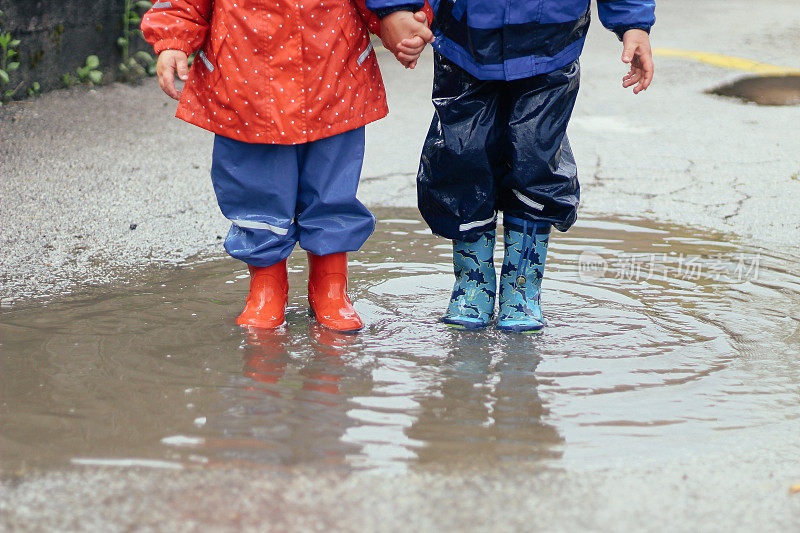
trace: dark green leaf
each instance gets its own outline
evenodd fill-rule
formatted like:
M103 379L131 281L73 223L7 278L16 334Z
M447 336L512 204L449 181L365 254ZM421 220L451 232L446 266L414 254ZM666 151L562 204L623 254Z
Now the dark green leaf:
M134 57L135 57L140 61L147 65L155 61L153 57L148 53L144 51L140 51L136 53Z

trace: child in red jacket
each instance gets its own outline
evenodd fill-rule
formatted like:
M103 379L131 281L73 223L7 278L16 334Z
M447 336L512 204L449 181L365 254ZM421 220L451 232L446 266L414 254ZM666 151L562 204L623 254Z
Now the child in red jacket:
M288 291L286 260L297 243L308 252L310 266L308 296L312 311L321 324L336 331L355 332L364 326L347 295L347 252L358 250L374 230L374 216L355 198L364 154L364 125L388 114L384 89L365 20L376 30L380 22L363 6L363 0L275 0L265 3L252 0L156 0L141 22L144 35L158 54L158 79L165 93L180 100L177 117L216 133L211 174L221 211L233 223L225 242L226 252L250 265L250 292L237 324L270 329L283 324ZM174 87L174 73L186 83L181 95ZM187 66L187 55L198 52L190 72Z

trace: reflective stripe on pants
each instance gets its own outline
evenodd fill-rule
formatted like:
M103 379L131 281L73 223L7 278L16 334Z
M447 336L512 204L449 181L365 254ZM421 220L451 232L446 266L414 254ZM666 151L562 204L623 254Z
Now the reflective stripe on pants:
M372 215L356 197L364 153L364 127L301 145L278 145L245 143L219 135L215 137L211 177L219 205L224 216L233 222L225 242L225 249L232 256L255 266L270 266L288 257L297 242L304 249L318 255L358 250L374 230L375 221Z

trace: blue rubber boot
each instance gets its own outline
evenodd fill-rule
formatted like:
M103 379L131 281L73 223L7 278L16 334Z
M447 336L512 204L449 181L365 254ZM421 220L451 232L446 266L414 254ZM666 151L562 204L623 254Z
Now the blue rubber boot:
M488 326L493 318L497 283L493 259L496 237L494 228L484 234L475 242L453 241L453 264L456 279L447 312L440 320L449 326L466 329L476 329Z
M542 331L546 323L543 317L540 305L540 295L550 230L550 223L537 223L504 215L505 254L501 272L500 284L499 311L497 326L499 330L527 333Z

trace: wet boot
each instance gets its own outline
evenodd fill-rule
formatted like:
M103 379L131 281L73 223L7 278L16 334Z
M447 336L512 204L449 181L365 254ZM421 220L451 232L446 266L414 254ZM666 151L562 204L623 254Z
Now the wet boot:
M475 329L488 326L494 314L497 281L493 260L495 241L495 229L484 233L476 242L453 241L453 261L455 282L448 309L440 321L452 327L468 329Z
M285 311L288 295L287 261L286 260L268 267L261 267L249 266L251 279L249 292L244 309L237 319L237 323L241 326L250 326L263 329L272 329L282 325L285 320Z
M321 325L335 331L343 333L354 333L363 328L363 323L353 306L347 294L348 277L347 270L347 253L338 253L326 255L316 255L308 253L310 271L309 275L308 292L309 303L313 314Z
M499 312L497 328L501 330L526 333L542 331L545 324L540 305L540 295L550 230L550 224L527 221L506 216L505 221L509 224L505 228L505 254L501 272L499 302ZM508 227L521 226L522 232Z

